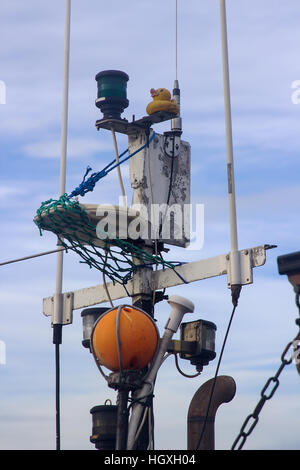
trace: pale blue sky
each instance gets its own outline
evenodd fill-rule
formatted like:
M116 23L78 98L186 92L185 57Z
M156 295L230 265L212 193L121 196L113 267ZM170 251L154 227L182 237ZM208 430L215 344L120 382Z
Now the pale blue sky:
M254 409L265 381L277 371L283 347L297 332L294 320L297 316L292 288L286 278L277 274L277 255L299 250L300 106L292 103L292 82L300 79L299 34L300 3L296 0L227 0L227 11L239 241L240 249L269 243L279 247L268 253L266 266L254 270L254 284L243 289L224 356L220 373L233 376L237 384L237 394L233 401L219 410L216 421L216 448L229 449L247 415ZM41 2L37 0L3 0L0 5L0 79L6 83L6 105L0 105L1 176L0 191L2 261L54 248L56 238L51 234L40 235L32 220L41 202L58 195L63 59L64 1ZM96 171L112 160L113 146L110 134L94 128L100 115L95 105L97 71L113 68L123 70L129 75L128 96L130 103L123 117L143 116L150 98L149 89L162 86L172 90L175 70L175 17L173 0L88 1L72 0L67 190L71 191L81 180L88 164ZM51 256L1 267L1 287L0 340L5 341L7 349L7 365L0 365L0 449L54 449L55 439L54 354L50 321L42 315L42 299L54 293L56 256ZM203 249L197 253L178 249L170 250L174 259L193 260L226 253L230 248L226 169L225 134L219 17L219 2L215 0L179 0L178 76L181 88L183 139L190 142L192 150L192 201L205 204L205 237ZM62 449L90 449L91 419L89 410L109 397L115 402L115 393L107 388L90 355L81 345L82 334L80 311L74 311L74 324L63 329L62 362ZM186 449L186 411L196 389L214 374L216 361L212 362L198 379L187 379L178 374L172 359L168 359L159 372L155 394L156 449ZM294 365L284 371L274 398L264 406L258 426L248 440L245 449L299 449L299 378ZM230 293L223 277L199 282L168 291L188 297L196 304L196 316L217 324L217 349L219 353L231 309ZM100 273L81 264L75 255L69 254L65 257L64 290L72 290L101 283ZM116 174L109 174L82 202L117 203L119 194ZM159 304L155 315L162 332L169 310L169 305ZM127 148L125 136L119 136L119 150ZM158 133L169 128L166 124L154 128ZM182 369L192 372L190 365L183 362Z

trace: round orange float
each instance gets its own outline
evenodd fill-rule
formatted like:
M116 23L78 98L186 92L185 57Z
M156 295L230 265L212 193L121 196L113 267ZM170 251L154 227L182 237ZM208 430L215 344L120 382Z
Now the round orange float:
M94 355L100 364L113 371L128 370L139 370L145 367L154 357L159 341L159 333L156 325L151 317L143 311L135 307L125 305L117 307L107 311L99 318L94 327L91 336L91 344Z

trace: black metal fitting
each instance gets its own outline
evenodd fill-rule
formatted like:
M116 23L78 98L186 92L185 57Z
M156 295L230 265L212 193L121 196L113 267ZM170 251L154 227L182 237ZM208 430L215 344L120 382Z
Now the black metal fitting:
M277 257L277 261L279 274L283 275L287 275L300 274L300 251L292 253L289 254L283 255Z
M208 363L216 357L215 348L215 333L217 328L215 324L211 322L203 320L191 321L193 322L182 323L180 327L180 340L172 340L168 348L168 352L175 353L179 353L181 358L184 359L189 360L192 365L195 365L198 372L202 371L204 365L208 365Z
M92 415L92 436L90 436L90 441L95 445L96 449L103 450L114 450L116 447L117 419L118 405L101 405L93 407L90 411Z

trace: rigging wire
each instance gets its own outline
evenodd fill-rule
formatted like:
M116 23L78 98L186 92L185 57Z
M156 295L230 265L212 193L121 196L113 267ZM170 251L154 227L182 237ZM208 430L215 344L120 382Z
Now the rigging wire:
M113 140L116 157L116 161L117 167L118 176L121 192L123 200L123 206L126 207L126 196L123 181L120 167L119 160L119 156L116 138L115 131L113 127L111 129Z
M39 253L37 254L30 255L20 258L9 260L10 261L1 262L0 265L1 266L18 262L28 260L33 258L38 257L44 256L50 254L57 253L57 252L66 250L66 248L64 247L59 247L61 248L57 248L57 249Z
M178 77L178 2L179 1L175 0L175 78L177 81Z
M204 421L202 429L196 448L196 450L199 450L199 447L203 437L206 425L208 418L210 408L214 392L215 386L219 371L225 347L230 329L237 305L237 301L233 307L233 308L227 328L224 338L222 346L214 377L210 394L208 404Z
M105 272L105 268L102 272L102 275L104 288L106 292L107 297L112 308L114 308L114 305L112 301L111 295L110 295L106 280ZM106 250L105 253L105 258L104 265L106 268L108 254L108 250Z
M140 147L131 154L128 155L122 160L119 159L122 157L128 152L128 148L117 157L118 163L116 162L116 158L111 162L103 169L98 172L93 173L86 181L87 171L85 175L83 180L79 186L73 190L71 194L68 195L68 199L69 199L75 196L85 196L86 193L94 190L94 188L97 182L104 177L113 170L118 167L126 161L128 160L138 153L146 147L147 143ZM155 135L154 130L149 142L150 143L152 141ZM87 172L90 172L92 170L89 166Z

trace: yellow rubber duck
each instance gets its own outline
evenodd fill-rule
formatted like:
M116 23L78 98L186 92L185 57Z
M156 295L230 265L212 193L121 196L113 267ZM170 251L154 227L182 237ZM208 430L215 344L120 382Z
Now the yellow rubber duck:
M146 108L146 112L150 115L156 112L160 111L164 111L171 112L177 115L179 110L177 103L173 98L171 101L171 94L168 89L163 88L159 88L156 90L153 88L151 88L150 93L153 99L153 101L148 104Z

